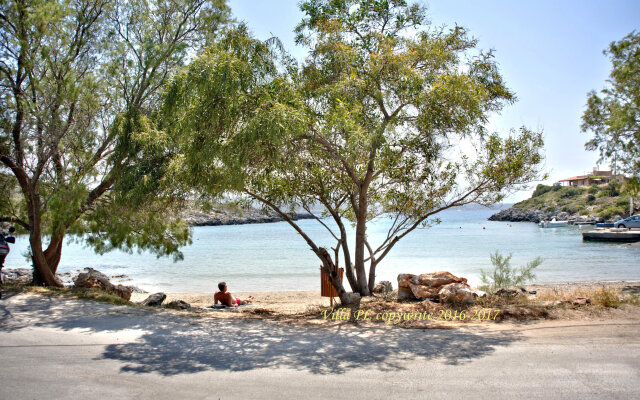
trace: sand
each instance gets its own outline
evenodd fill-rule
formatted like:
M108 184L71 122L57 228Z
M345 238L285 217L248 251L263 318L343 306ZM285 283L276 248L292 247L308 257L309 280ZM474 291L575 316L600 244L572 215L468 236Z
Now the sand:
M231 311L244 312L259 308L271 310L279 314L296 314L303 313L323 307L330 307L330 299L325 297L321 297L319 292L307 292L303 291L297 292L232 292L233 295L243 300L251 296L255 298L252 306L245 306ZM168 293L164 304L176 300L182 300L188 303L193 307L206 307L214 304L214 293ZM146 298L149 294L132 294L131 302L140 302ZM340 300L336 298L333 303Z
M281 315L292 315L313 312L320 313L321 307L329 307L330 303L329 298L321 297L319 292L300 291L296 292L232 292L233 295L242 299L246 299L250 296L254 297L253 305L229 310L230 312L237 313L253 312L257 309L268 310ZM534 284L526 285L526 289L530 291L536 290L537 294L529 298L540 300L564 300L590 294L595 290L605 287L612 290L640 295L640 281L618 281L614 282L583 282L552 284ZM195 308L212 306L214 302L214 293L168 293L164 304L176 300L183 300ZM133 294L131 302L142 302L149 294ZM368 302L374 299L368 298L362 301ZM334 304L338 304L339 299L335 298Z

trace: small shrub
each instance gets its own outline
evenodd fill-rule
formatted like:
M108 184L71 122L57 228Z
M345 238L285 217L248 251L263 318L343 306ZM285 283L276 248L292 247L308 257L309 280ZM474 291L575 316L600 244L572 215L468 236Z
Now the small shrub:
M486 272L481 269L481 280L482 284L479 289L489 292L501 288L521 285L535 278L533 270L539 266L542 262L542 258L538 257L520 268L512 267L511 264L512 253L505 257L497 251L490 255L491 262L494 267L492 271Z
M562 208L561 210L570 214L574 214L578 212L580 209L580 207L575 205L567 205L563 207Z
M620 185L617 181L612 181L606 186L606 190L608 193L609 197L614 197L619 196L620 192Z
M555 212L556 208L553 206L549 206L545 208L544 211L549 212Z
M621 303L619 298L617 294L610 290L604 287L596 293L593 298L593 303L609 308L618 308Z
M588 192L590 194L594 195L598 193L599 191L599 190L598 186L594 185L593 185L589 187Z
M610 206L612 207L608 207L599 213L599 216L606 219L610 218L616 215L620 215L621 216L625 215L626 211L624 207Z
M629 199L627 198L620 198L616 200L616 206L627 207L629 206Z
M607 190L603 190L601 191L597 194L597 198L600 198L609 197L609 192Z
M553 191L555 192L560 191L563 187L564 186L558 185L554 185L552 188Z
M582 193L582 190L572 187L566 187L566 188L560 192L560 197L565 199L570 198L576 197Z
M538 184L532 195L532 197L537 197L542 195L552 190L552 187L550 186L545 185L541 184Z
M591 194L589 194L586 199L586 201L588 204L592 204L595 203L596 199L595 195Z

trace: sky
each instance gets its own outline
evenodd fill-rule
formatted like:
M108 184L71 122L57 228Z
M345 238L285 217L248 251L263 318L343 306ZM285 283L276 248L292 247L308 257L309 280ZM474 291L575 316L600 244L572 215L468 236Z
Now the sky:
M561 179L586 173L596 166L598 154L584 150L584 144L590 137L579 129L589 91L603 89L610 71L610 61L602 52L613 41L619 40L634 30L640 30L640 0L579 1L467 0L433 0L418 2L427 6L432 25L452 27L456 25L466 27L469 33L479 41L478 48L485 50L493 49L506 85L516 93L518 100L515 104L505 107L501 113L491 118L490 129L506 135L511 128L523 126L544 132L545 144L545 160L544 171L550 175L546 181L533 183L530 190L521 191L509 197L507 203L528 198L536 183L551 184ZM307 50L295 45L293 30L303 16L296 0L229 0L235 19L245 21L255 36L263 40L276 35L296 58L303 61ZM600 165L600 169L610 169L606 162Z

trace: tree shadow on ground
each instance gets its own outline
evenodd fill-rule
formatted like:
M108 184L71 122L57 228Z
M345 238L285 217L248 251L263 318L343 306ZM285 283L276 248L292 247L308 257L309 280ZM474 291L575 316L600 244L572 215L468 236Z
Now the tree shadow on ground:
M1 303L0 331L13 331L27 327L51 327L64 330L81 329L91 332L104 332L134 329L144 331L136 342L107 345L101 359L117 360L125 364L120 370L124 372L145 373L157 372L166 376L210 370L245 371L263 368L285 368L308 371L315 374L340 374L354 368L368 368L385 371L404 370L408 361L423 359L438 360L447 364L460 364L491 354L497 347L508 345L519 338L513 333L492 332L478 327L473 329L426 329L372 328L348 324L325 326L312 326L260 320L208 319L132 307L111 305L46 296L17 296L7 305Z

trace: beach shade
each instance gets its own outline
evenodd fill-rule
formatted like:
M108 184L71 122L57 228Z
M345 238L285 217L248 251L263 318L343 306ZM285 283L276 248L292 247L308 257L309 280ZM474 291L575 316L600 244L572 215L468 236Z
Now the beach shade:
M331 283L328 275L321 269L321 297L330 297L331 301L331 307L333 307L333 298L338 297L338 293ZM339 271L339 277L341 282L342 282L344 270L343 268L339 268L338 273Z

